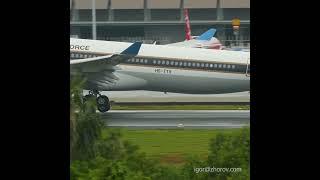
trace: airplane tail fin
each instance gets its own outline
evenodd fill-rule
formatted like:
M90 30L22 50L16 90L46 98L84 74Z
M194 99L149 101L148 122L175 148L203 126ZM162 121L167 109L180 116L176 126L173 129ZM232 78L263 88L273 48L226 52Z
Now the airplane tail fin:
M143 42L136 42L134 43L122 52L119 54L133 56L137 55L141 47L142 43Z
M212 28L210 29L195 39L198 40L203 40L207 41L211 40L214 35L215 35L216 31L216 29Z
M192 39L191 34L190 22L189 20L188 9L184 9L185 23L185 34L186 32L185 36L186 40L190 40Z

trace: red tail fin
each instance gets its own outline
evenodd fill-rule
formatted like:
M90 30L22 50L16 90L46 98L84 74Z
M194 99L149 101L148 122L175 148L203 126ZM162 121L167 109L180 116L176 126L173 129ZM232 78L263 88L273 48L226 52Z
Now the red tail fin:
M185 26L185 31L186 35L185 36L186 40L190 40L192 39L191 34L190 22L189 20L188 9L184 9L185 23L186 23Z

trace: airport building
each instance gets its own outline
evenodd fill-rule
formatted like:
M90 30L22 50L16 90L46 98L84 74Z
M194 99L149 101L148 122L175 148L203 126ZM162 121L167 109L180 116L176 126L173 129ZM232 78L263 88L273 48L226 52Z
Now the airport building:
M188 9L192 35L195 36L200 34L211 28L216 28L217 32L216 36L225 46L230 47L238 46L245 47L250 47L250 0L70 0L70 18L70 31L71 36L80 38L91 39L121 41L134 42L132 41L142 40L146 43L152 43L157 40L157 44L173 43L185 40L185 32L184 9ZM233 18L239 18L241 24L237 35L234 34L232 23Z

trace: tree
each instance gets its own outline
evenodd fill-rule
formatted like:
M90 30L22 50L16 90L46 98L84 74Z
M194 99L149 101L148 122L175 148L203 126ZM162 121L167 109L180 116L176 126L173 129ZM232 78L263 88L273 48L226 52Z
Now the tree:
M198 172L200 173L195 172L194 168L198 168L207 167L207 162L203 161L200 160L200 157L196 156L193 156L188 158L186 163L181 170L181 174L183 178L181 179L188 180L207 180L208 178L208 173L203 173Z
M89 99L83 102L83 87L86 81L81 75L75 75L77 76L72 76L71 80L70 93L70 154L71 160L84 159L92 158L94 155L94 150L93 148L96 140L100 137L102 129L104 125L100 117L96 112L96 103L94 99Z
M71 153L75 145L75 142L77 141L76 122L77 124L76 115L76 111L80 109L81 107L82 100L80 99L81 97L82 89L84 82L84 80L78 76L72 76L72 78L70 80L70 154L73 154Z
M231 134L225 134L219 133L216 137L211 140L210 147L210 153L208 157L208 163L209 167L222 168L241 168L241 172L234 173L230 172L219 172L209 173L209 176L215 179L220 180L230 179L245 180L250 179L249 175L250 169L249 165L250 157L249 158L250 150L250 132L249 128L244 128Z

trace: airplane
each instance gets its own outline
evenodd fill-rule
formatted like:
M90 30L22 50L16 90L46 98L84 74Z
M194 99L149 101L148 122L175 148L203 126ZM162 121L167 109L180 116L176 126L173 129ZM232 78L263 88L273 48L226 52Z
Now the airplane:
M227 48L215 37L214 36L216 32L216 29L212 28L208 30L208 31L199 36L192 36L190 23L188 9L184 9L185 25L185 40L186 41L168 44L165 45L171 46L190 47L196 48L215 49L222 50L241 51L250 52L250 48Z
M188 12L188 9L184 9L185 25L185 40L186 41L168 44L165 45L171 46L190 47L197 48L216 49L222 49L223 47L219 40L216 38L214 36L216 32L216 29L212 28L210 29L206 32L199 36L192 36L191 33L191 29Z
M191 40L187 40L180 42L166 44L164 45L171 46L187 47L196 48L207 48L204 46L206 46L211 43L214 35L215 35L217 29L211 28L199 36L192 36L192 38ZM151 44L156 45L157 42L155 41Z
M216 32L216 29L212 28L211 28L199 36L193 36L192 39L183 41L181 42L166 44L164 45L171 46L185 47L198 48L204 48L209 49L213 46L216 46L212 44L213 41L211 40L215 37L213 37Z
M97 109L101 112L106 112L111 108L108 96L100 95L100 91L122 91L141 90L178 93L191 94L218 94L247 91L250 91L250 53L239 51L231 51L169 46L163 45L142 44L142 42L137 42L133 43L70 38L70 68L71 76L79 73L85 76L87 79L84 89L90 91L84 99L91 97L96 98L97 104Z

